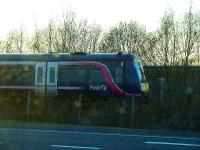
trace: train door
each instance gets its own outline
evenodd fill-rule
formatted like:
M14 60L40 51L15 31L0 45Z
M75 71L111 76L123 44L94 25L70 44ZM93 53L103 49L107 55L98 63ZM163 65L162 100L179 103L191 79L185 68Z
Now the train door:
M120 61L122 62L114 62L112 63L113 73L113 78L116 84L121 88L123 88L124 80L124 62Z
M46 83L46 62L36 62L35 67L35 94L38 95L44 95L46 90L45 91Z
M57 92L57 83L58 67L58 62L48 62L47 65L47 85L46 83L47 91L47 95L55 95L59 94Z

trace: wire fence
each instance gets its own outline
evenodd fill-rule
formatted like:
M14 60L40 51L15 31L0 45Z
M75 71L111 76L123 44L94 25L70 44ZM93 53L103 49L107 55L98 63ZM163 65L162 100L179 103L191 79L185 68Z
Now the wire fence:
M17 93L9 94L0 94L0 120L9 120L26 121L58 123L78 124L123 127L143 128L152 129L179 130L196 131L200 131L200 67L145 67L145 72L150 85L150 90L149 99L135 99L134 118L131 118L130 109L130 104L128 100L111 96L110 97L104 96L97 96L83 93L81 98L80 95L74 93L63 96L34 96L34 93L31 93L31 96L28 93L16 94ZM29 95L32 101L26 101ZM131 123L132 119L134 119L133 125Z
M159 98L162 102L163 100L168 101L178 101L199 99L200 97L200 67L196 66L169 66L166 67L162 66L154 66L152 67L145 67L145 72L150 85L150 97L153 99L157 99Z

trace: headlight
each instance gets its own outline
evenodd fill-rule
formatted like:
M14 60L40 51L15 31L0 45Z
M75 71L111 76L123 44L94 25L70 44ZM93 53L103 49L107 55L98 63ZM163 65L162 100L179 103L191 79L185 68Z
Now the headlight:
M146 81L146 83L141 83L141 88L142 92L147 93L149 92L149 85Z

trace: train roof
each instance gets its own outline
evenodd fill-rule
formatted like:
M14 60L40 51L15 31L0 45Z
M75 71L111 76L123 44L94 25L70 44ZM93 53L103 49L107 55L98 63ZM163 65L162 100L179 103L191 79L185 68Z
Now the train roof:
M130 53L95 53L89 54L79 53L75 54L65 53L10 53L4 53L0 54L0 61L131 61L135 55Z

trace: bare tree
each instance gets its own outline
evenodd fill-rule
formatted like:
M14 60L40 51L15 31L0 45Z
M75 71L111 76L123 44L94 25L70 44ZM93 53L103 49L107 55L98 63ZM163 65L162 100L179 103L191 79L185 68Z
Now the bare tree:
M50 20L46 29L44 30L43 31L43 36L45 47L47 52L50 53L54 51L53 47L54 43L55 35L55 26L53 22L53 20Z
M17 39L16 37L16 43L17 41L16 45L17 43L17 48L20 53L22 53L25 40L24 42L24 32L22 27L22 23L20 29ZM19 40L19 41L18 42L18 40Z
M23 27L21 24L20 30L13 31L9 33L6 39L2 41L2 49L4 49L4 52L7 53L21 53L25 51L27 43L27 38L25 36L24 29L23 31Z
M146 36L146 29L135 22L125 23L121 22L119 25L111 28L108 33L105 33L100 43L99 47L100 51L105 52L119 52L117 51L126 52L131 52L139 54L137 55L142 55L142 53L146 53L143 51L145 51L144 46L147 39Z
M94 26L90 26L89 39L88 39L90 42L89 46L89 50L87 50L91 53L98 52L98 44L99 44L102 31L102 29L100 25L92 25Z
M2 46L5 53L10 53L14 52L14 48L13 45L14 41L14 37L13 32L10 32L7 38L2 42L3 44L2 45L4 46Z
M29 46L32 51L32 52L37 53L37 52L41 52L41 46L42 42L41 37L41 33L38 29L36 21L35 22L35 32L32 38L29 43L30 46Z
M55 42L56 42L54 46L55 46L56 51L61 52L70 52L74 50L75 48L75 47L74 43L77 35L76 33L76 29L75 14L72 12L67 12L67 13L63 15L63 19L57 30L55 38Z
M182 63L187 66L192 63L192 58L191 58L195 52L195 45L199 38L198 27L198 22L194 14L193 12L192 14L192 3L189 10L189 12L185 15L180 27L181 32L180 33L181 47L182 51L181 55Z
M89 52L89 53L97 51L98 46L97 45L99 41L99 39L101 32L101 27L97 25L91 25L86 21L88 20L80 20L82 21L78 24L77 31L77 38L75 39L76 41L76 49L75 51Z

